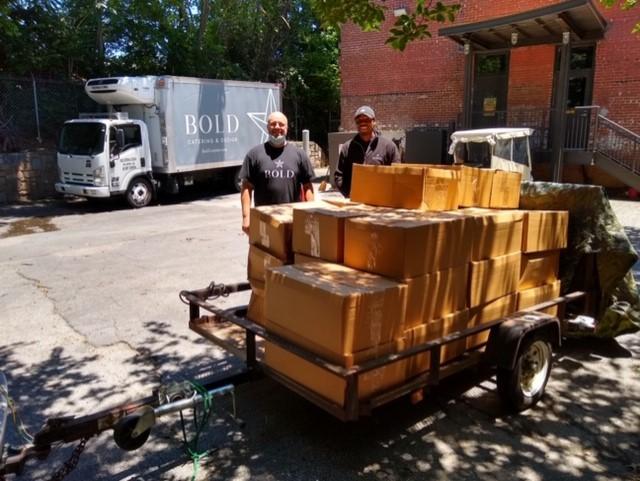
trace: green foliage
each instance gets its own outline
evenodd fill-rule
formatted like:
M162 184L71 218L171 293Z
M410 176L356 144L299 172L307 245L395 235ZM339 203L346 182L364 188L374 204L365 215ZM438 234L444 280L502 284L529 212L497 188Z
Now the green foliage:
M460 8L459 4L446 5L441 2L436 2L434 6L432 1L417 0L415 9L399 16L390 31L390 36L385 42L395 49L403 51L410 42L430 37L429 22L435 22L441 23L453 21ZM311 0L312 7L322 22L326 25L338 27L349 20L365 31L380 30L388 9L384 4L385 0L380 3L373 0Z
M630 10L638 5L638 0L599 0L605 7L610 8L618 4L622 10ZM632 29L632 33L636 34L640 33L640 22L637 22Z
M365 31L380 29L389 10L383 0L10 0L0 3L0 74L53 78L82 79L113 75L174 75L274 82L283 83L283 102L293 136L299 137L303 128L310 128L312 139L325 143L326 132L337 129L339 114L339 27L350 20ZM397 18L387 41L394 48L403 50L409 42L430 36L429 22L452 21L460 6L417 0L415 10Z

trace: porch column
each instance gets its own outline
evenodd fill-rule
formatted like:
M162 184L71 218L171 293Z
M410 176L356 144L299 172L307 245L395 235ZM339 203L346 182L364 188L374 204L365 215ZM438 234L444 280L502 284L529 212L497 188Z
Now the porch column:
M566 131L566 108L568 89L570 58L571 51L570 32L567 31L562 33L562 43L560 51L560 68L558 76L557 89L553 111L552 127L553 125L552 140L553 178L553 182L562 182L563 164L564 147Z
M463 104L462 129L468 129L472 128L472 102L473 80L474 58L474 53L472 49L471 43L465 43L464 47L465 61L463 87Z

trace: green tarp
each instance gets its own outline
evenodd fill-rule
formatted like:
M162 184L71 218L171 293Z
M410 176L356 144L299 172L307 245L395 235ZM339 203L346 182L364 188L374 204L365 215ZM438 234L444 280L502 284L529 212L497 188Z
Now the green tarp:
M600 287L600 307L596 317L596 336L606 338L614 337L623 333L634 332L640 329L640 296L631 269L638 259L638 255L617 218L602 188L598 186L553 183L547 182L522 182L520 208L535 210L568 210L570 215L568 247L561 257L560 273L563 295L579 280L575 277L584 274L579 265L584 264L585 256L595 255L595 267Z

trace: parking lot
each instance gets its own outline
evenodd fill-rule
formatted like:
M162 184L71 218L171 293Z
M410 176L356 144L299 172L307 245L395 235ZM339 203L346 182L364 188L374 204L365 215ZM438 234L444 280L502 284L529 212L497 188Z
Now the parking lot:
M0 207L0 298L2 302L0 368L7 376L11 392L30 431L37 431L45 419L52 416L79 415L149 395L159 385L180 379L199 379L234 362L187 328L188 308L178 300L179 290L205 287L211 282L237 282L246 278L247 237L240 230L241 213L238 193L215 196L193 196L139 210L129 210L118 204L56 201L37 205ZM198 479L273 480L470 480L638 480L640 471L640 336L633 334L609 341L569 340L558 353L545 398L537 407L518 416L504 413L498 399L494 380L466 375L453 378L418 405L401 400L375 412L371 418L345 425L277 384L267 379L240 386L235 393L244 428L222 415L212 420L200 447L215 448L202 462ZM131 454L118 449L107 432L90 440L76 470L66 479L153 480L189 480L194 468L182 449L178 416L155 428L147 445ZM47 479L69 455L73 446L58 447L45 462L30 461L19 480ZM618 200L611 203L635 246L640 249L640 210L637 202ZM226 302L247 302L244 294ZM8 440L16 445L18 438L12 433Z

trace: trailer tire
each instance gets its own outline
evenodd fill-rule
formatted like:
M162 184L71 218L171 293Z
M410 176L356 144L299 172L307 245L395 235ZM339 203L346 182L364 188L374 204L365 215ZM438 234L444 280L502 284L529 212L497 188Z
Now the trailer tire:
M150 204L153 197L153 187L150 181L144 177L137 177L132 180L129 185L127 190L126 197L128 204L133 208L140 208L145 207Z
M529 336L522 341L513 369L503 368L498 368L497 377L498 394L509 409L515 412L521 412L535 405L542 397L550 374L552 362L552 347L548 340L539 336Z
M133 437L132 434L138 422L140 415L138 414L130 414L120 419L114 427L113 434L114 440L117 446L126 451L132 451L141 447L147 440L150 434L150 429L143 432L137 437Z

